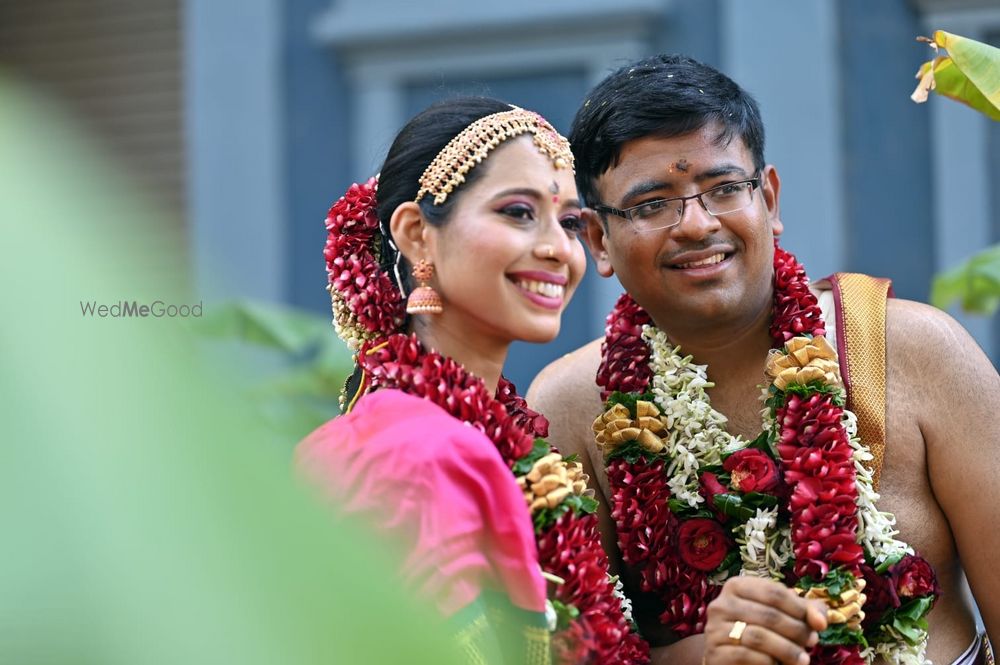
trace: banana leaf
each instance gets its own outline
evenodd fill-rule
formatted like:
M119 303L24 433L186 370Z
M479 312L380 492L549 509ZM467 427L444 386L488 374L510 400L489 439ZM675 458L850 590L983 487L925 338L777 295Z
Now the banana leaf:
M993 119L1000 122L1000 49L965 37L938 30L931 39L923 37L917 39L930 43L934 51L945 50L948 55L940 55L922 65L915 77L921 80L911 97L917 103L925 102L930 90L965 104Z

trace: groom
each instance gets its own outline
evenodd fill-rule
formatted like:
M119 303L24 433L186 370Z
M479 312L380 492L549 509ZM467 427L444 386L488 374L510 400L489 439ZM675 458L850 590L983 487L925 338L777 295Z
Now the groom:
M684 56L656 56L620 69L595 87L574 120L571 137L581 194L589 207L586 241L602 277L616 275L626 291L674 345L709 369L711 407L725 415L727 432L752 441L760 431L760 387L772 338L775 240L784 229L779 210L781 180L775 167L764 162L764 130L754 99L721 72ZM931 615L928 658L937 663L984 661L988 650L978 632L965 588L968 580L989 635L1000 640L1000 577L993 562L1000 543L1000 377L970 336L945 313L923 304L885 297L886 282L860 277L874 316L846 295L851 285L840 281L818 297L830 340L839 340L843 356L883 359L847 376L849 408L866 400L884 443L884 460L877 469L880 510L896 514L899 536L933 564L942 592ZM733 578L707 611L729 619L730 632L679 638L659 624L663 600L640 591L639 572L623 564L609 504L612 490L590 423L605 410L595 378L601 371L606 388L613 371L620 386L647 369L619 354L602 362L602 340L596 340L548 366L532 384L527 400L551 419L551 440L565 454L578 453L586 471L600 483L599 511L606 550L623 573L640 628L654 646L654 662L699 663L706 643L725 646L713 651L715 662L803 664L817 625L807 621L804 603L782 585L753 578ZM613 317L608 326L625 324Z

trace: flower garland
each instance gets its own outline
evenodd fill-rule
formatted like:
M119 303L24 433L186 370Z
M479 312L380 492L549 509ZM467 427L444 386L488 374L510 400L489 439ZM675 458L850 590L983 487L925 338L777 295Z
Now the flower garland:
M482 380L468 373L457 361L422 347L416 336L400 332L404 318L403 296L379 267L380 233L375 208L376 179L354 186L331 208L326 221L328 238L325 250L336 331L357 352L356 361L363 377L356 396L376 388L394 388L431 401L453 416L480 430L494 443L522 491L534 525L541 569L556 584L550 585L549 604L556 618L550 645L555 662L567 665L586 662L638 665L648 662L648 646L632 628L628 603L616 590L617 579L608 575L608 561L600 540L593 490L587 490L587 477L578 461L564 458L543 439L548 433L548 420L530 409L511 383L502 377L495 396L490 394Z
M392 283L388 275L380 269L380 243L379 222L376 212L377 179L373 177L363 184L352 184L345 194L331 207L325 221L327 239L324 251L334 318L333 322L338 335L353 350L358 350L363 342L383 338L400 330L405 318L405 302L400 292Z
M775 293L770 333L774 347L767 360L768 388L764 391L763 432L752 443L725 432L726 417L710 407L707 368L682 355L631 298L624 294L609 317L598 378L607 410L593 423L597 444L604 454L611 491L612 512L624 561L638 570L642 590L658 594L666 607L658 619L681 637L703 631L706 609L724 580L735 574L757 575L794 584L799 594L827 601L829 626L811 655L812 662L861 664L881 655L896 664L924 665L927 635L926 617L940 591L932 570L910 547L895 538L894 518L876 508L867 447L858 440L856 417L846 409L836 353L825 340L825 325L805 272L792 255L775 245Z

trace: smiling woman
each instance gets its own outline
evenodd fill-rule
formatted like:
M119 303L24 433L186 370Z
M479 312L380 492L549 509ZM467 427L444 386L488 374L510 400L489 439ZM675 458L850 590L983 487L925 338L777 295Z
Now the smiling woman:
M337 333L357 352L356 369L341 398L345 414L317 430L297 448L297 466L343 512L364 514L399 549L401 574L407 585L433 601L453 626L456 641L471 663L645 663L649 648L632 632L627 601L617 592L600 541L593 496L579 462L564 458L546 444L548 421L530 409L501 371L513 341L548 342L558 334L561 315L584 272L583 225L568 143L538 114L489 99L459 98L432 106L405 125L394 142L377 179L352 187L329 211L326 254Z

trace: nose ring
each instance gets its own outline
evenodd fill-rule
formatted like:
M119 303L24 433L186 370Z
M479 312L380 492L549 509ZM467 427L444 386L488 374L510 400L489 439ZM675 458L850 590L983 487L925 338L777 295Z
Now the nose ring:
M540 250L539 254L544 254L545 257L550 259L555 257L555 249L553 245L549 244L550 245L544 245L538 249Z

